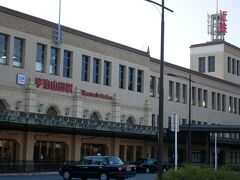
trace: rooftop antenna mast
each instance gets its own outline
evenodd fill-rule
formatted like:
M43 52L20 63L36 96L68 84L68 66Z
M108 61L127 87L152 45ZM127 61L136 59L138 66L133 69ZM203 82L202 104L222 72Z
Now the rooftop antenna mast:
M218 14L218 0L216 0L216 14Z
M60 24L61 16L61 0L59 0L59 15L58 24L55 30L54 31L54 38L55 44L59 46L60 45L62 44L62 39L64 38L62 38L61 23Z

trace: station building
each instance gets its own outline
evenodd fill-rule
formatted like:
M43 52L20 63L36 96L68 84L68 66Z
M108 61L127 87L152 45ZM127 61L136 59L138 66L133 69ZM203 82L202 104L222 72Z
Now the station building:
M57 24L13 10L0 6L0 139L0 162L25 161L41 162L46 161L51 162L78 161L82 156L100 153L107 155L117 155L128 162L143 158L150 154L155 159L157 152L157 128L159 93L159 60L151 57L149 53L63 26L61 26L62 37L61 42L57 41L56 30ZM191 69L184 68L170 63L165 62L164 73L164 144L163 159L166 163L172 161L174 146L169 129L169 120L173 112L179 116L180 124L184 126L188 123L189 97L191 98L191 121L193 125L240 125L240 48L224 41L212 42L193 45L190 48ZM221 158L222 163L240 163L239 132L227 133L218 133ZM210 164L213 160L213 146L210 133L205 138L193 133L192 144L192 163L207 163L206 154L209 154ZM186 134L180 132L179 149L179 161L186 162ZM191 83L192 96L189 96L189 77L191 77ZM207 145L209 150L205 151Z

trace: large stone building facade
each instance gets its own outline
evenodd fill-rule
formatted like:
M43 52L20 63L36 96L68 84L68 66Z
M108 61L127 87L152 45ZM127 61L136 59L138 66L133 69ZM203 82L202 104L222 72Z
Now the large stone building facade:
M118 155L125 161L133 161L144 157L148 154L155 158L157 151L157 126L158 112L159 60L152 58L148 53L72 29L62 25L63 43L56 45L55 40L55 32L56 24L35 17L2 7L0 7L0 110L1 114L0 147L0 153L1 161L23 160L40 162L45 160L57 162L69 161L78 161L82 156L99 153L110 155ZM192 47L191 66L192 70L187 69L165 62L164 81L164 147L163 156L166 163L172 161L173 145L168 130L169 118L173 112L179 114L180 124L187 124L188 120L189 80L187 79L190 74L193 81L192 88L192 123L202 125L211 124L232 125L238 125L240 117L240 103L239 84L216 73L215 77L195 71L199 58L194 46ZM223 163L234 162L240 162L240 153L236 145L232 148L223 143L221 151ZM199 143L193 139L192 157L194 162L205 163L206 143ZM219 138L231 138L239 143L239 133L220 133ZM186 159L184 151L186 147L184 137L179 145L180 159L183 163ZM210 54L203 52L207 56L214 56L217 65L217 57L224 53L224 48L220 54L213 49ZM228 43L222 42L227 48L233 48ZM212 145L207 153L212 155ZM173 73L178 76L168 76L169 73ZM224 57L221 62L223 67L225 62ZM215 67L214 71L219 68Z

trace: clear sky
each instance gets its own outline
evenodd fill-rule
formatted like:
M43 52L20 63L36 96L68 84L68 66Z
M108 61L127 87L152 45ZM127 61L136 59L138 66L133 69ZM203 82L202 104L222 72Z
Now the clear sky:
M94 35L135 48L140 50L147 51L147 47L150 46L150 55L156 58L160 58L160 39L161 17L161 9L143 0L62 0L61 24L90 34ZM190 52L189 48L191 44L203 43L209 41L210 37L207 33L207 14L212 14L216 13L216 5L217 0L165 0L165 6L173 10L174 13L165 11L165 61L188 68L190 67ZM58 14L59 0L0 0L0 5L57 23L58 21ZM227 33L225 37L226 41L236 46L240 47L240 0L219 0L218 5L218 10L227 10ZM154 0L161 4L162 0Z

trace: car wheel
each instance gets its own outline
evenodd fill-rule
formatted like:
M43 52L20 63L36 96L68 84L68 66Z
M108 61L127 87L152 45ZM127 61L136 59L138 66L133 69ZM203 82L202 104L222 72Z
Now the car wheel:
M71 176L70 172L66 171L65 171L63 175L64 180L71 180L72 179Z
M100 180L108 180L108 177L106 173L102 173L100 176Z
M149 173L150 171L149 167L148 169L147 167L145 170L146 173Z

